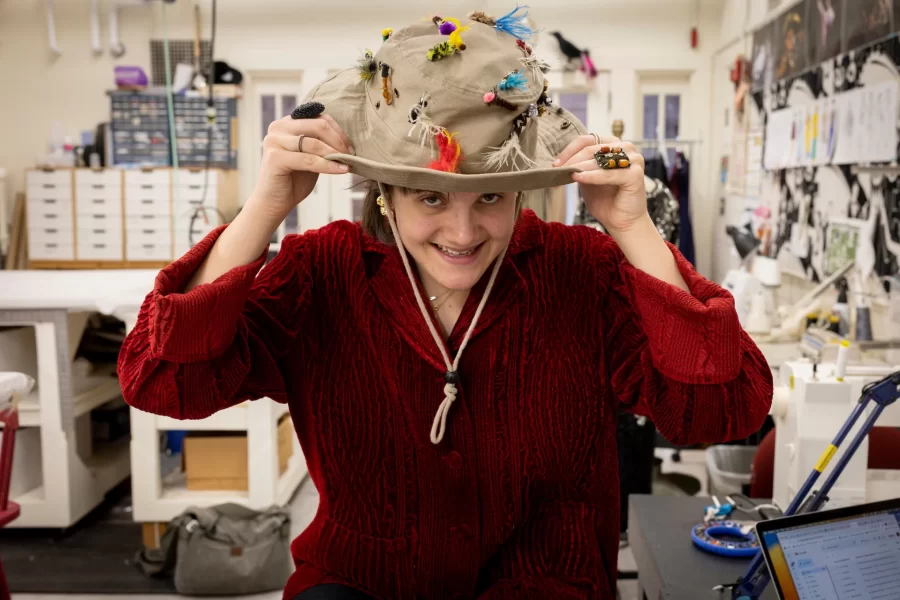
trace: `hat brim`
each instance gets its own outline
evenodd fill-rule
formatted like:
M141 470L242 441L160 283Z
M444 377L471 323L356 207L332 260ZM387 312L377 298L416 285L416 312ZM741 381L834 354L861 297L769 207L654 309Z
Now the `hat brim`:
M346 154L328 154L324 158L350 166L350 172L364 178L389 185L421 190L448 192L465 192L496 193L516 191L527 191L567 185L573 183L572 174L582 171L578 167L570 166L535 168L526 170L509 172L471 174L449 173L432 169L388 164Z

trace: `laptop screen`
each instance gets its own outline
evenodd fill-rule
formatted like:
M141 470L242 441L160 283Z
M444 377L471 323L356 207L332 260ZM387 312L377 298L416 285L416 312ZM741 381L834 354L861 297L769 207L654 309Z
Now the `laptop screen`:
M815 523L777 529L777 522L773 522L773 529L762 534L760 542L764 545L771 573L783 600L897 600L900 596L900 509L894 508L877 512L832 519Z

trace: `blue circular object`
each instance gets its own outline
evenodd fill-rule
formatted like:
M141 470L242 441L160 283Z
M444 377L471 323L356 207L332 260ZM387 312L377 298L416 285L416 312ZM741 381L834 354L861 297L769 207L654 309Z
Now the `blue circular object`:
M745 534L741 529L741 524L733 521L725 521L709 524L701 523L693 527L691 531L691 537L694 544L702 550L725 557L746 558L755 556L759 550L759 544L755 532L751 530Z

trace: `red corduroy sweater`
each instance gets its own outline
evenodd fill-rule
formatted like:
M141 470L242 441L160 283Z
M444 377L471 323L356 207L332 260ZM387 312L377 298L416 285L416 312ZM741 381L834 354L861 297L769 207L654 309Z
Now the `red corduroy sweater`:
M526 210L518 223L497 282L460 364L461 386L441 445L429 441L431 423L443 397L444 365L418 309L396 248L367 237L358 225L341 222L284 241L279 255L263 269L263 258L185 294L181 292L222 231L217 230L160 273L121 352L118 367L125 400L138 409L182 419L203 418L243 400L267 397L287 404L321 500L312 525L291 543L296 569L285 590L286 599L318 583L343 582L382 599L446 598L611 599L615 597L619 511L615 422L619 407L650 417L662 434L675 444L717 442L756 433L768 412L772 391L772 374L759 350L741 328L729 293L701 276L672 248L691 295L631 267L611 238L588 228L545 223ZM486 284L486 275L470 296L448 341L452 357L458 348Z

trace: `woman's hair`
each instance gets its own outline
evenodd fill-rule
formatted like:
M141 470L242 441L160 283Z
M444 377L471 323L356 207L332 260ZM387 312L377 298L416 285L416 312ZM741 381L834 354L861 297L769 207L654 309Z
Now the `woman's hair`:
M367 189L362 209L361 225L365 233L383 243L388 244L394 244L395 240L388 220L381 212L381 208L376 201L381 193L377 182L368 180L365 184ZM409 193L411 191L400 187L383 184L387 195L397 191ZM519 195L518 201L516 219L520 216L523 206L523 195Z
M373 181L369 181L364 185L368 186L362 209L362 215L361 222L363 230L369 235L381 242L387 244L395 244L394 237L390 225L385 217L381 212L381 207L378 206L377 200L381 193L377 182ZM393 188L387 185L384 185L386 192L390 194Z

